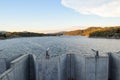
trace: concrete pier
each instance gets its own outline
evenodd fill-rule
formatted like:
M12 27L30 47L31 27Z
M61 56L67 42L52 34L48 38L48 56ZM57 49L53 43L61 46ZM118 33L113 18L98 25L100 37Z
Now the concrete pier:
M112 80L120 80L120 52L116 52L118 53L109 53L109 60L110 64L109 65L109 79Z
M66 70L67 64L66 65L67 61L67 55L65 54L59 57L58 68L58 80L67 80L67 68Z
M46 59L46 57L41 58L43 59L39 58L41 59L37 59L36 63L37 65L37 71L36 69L37 73L36 72L37 75L37 80L58 80L58 67L59 57L53 57L49 59Z
M60 71L59 69L60 78L59 76L60 79L58 80L108 80L108 72L109 66L108 68L109 63L109 59L107 55L101 55L97 57L93 54L67 54L66 56L64 55L66 57L62 57L60 58L59 67Z
M101 55L97 57L95 55L91 54L76 54L75 56L76 68L75 66L76 72L76 80L108 80L108 72L109 66L108 68L109 62L109 60L107 55Z
M31 75L28 73L32 72L30 73L34 73L34 71L31 72L31 69L32 71L34 67L29 66L31 65L29 64L31 64L34 66L34 64L33 65L32 62L30 62L30 54L27 54L23 55L16 59L11 62L10 63L10 68L4 72L4 73L0 75L0 80L31 80L35 80L35 76L34 79L33 78L34 75ZM0 68L2 68L1 66Z
M75 77L76 79L75 74L75 65L74 54L67 54L63 55L59 57L58 67L58 71L59 77L58 75L58 80L76 80Z

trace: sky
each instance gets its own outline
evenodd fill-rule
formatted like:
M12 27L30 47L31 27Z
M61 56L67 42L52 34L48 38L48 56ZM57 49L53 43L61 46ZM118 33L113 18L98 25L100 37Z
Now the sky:
M120 26L120 4L119 6L120 0L0 0L0 31L27 31L43 33L52 33L62 31L68 31L73 30L86 28L92 26L104 26L102 27L109 26Z

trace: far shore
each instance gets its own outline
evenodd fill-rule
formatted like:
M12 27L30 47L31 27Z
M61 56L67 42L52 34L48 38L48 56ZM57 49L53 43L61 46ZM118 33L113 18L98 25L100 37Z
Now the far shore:
M28 37L12 37L4 38L0 38L0 40L4 40L17 38L25 38L38 37L56 37L54 36L30 36ZM96 37L83 36L82 37L85 37L89 38L102 39L118 39L119 41L120 38L112 37L98 37L94 36ZM73 35L62 35L60 36L65 36L72 37L70 36L74 37ZM78 37L81 37L79 34L79 36L77 34L75 37L77 36ZM57 37L59 37L58 35Z

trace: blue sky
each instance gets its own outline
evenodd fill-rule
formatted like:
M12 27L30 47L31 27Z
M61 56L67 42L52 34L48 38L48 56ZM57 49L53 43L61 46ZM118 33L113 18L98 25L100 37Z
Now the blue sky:
M120 6L119 6L113 2L113 0L101 0L100 2L95 3L95 0L89 0L89 3L88 0L1 0L0 3L0 32L1 30L8 31L23 31L42 32L55 32L68 30L72 30L84 28L91 26L109 26L120 25L120 15L118 11ZM112 11L107 8L108 7L112 8L114 13L113 13L109 11ZM114 9L115 5L119 8L116 10ZM106 2L106 6L102 6L105 5L105 1ZM91 6L95 4L97 5L93 6ZM118 0L114 0L115 1L120 1Z

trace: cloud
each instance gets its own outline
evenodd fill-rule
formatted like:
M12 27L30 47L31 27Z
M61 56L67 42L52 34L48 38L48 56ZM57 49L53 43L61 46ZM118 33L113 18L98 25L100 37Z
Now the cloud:
M81 13L82 14L92 15L96 15L104 17L120 17L120 0L62 0L62 4L67 7L70 8L71 8Z

